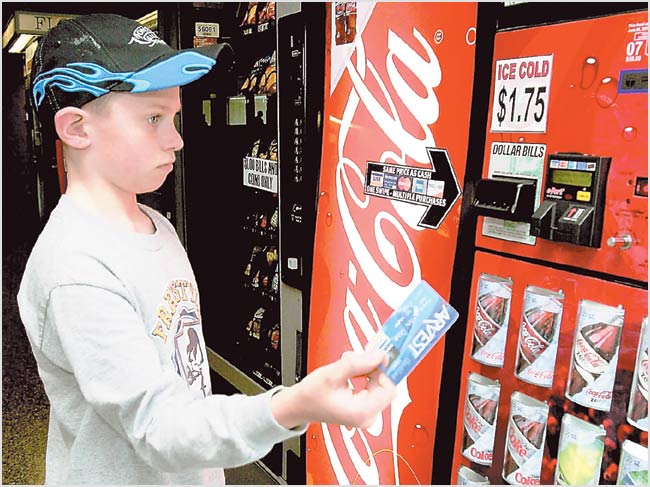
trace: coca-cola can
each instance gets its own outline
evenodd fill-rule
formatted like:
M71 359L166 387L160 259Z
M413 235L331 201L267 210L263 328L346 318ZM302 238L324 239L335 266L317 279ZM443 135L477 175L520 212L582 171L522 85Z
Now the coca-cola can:
M465 466L461 465L458 470L457 477L457 485L489 485L490 483L489 479L485 476L481 475L473 470Z
M502 475L503 479L510 484L539 485L540 480L549 406L545 403L516 391L511 394L510 411L506 436L506 442Z
M648 485L648 448L626 439L622 444L618 475L616 485Z
M534 286L529 286L525 289L516 358L515 375L520 379L538 386L547 387L552 387L557 352L559 333L564 301L564 295L561 291L557 292Z
M637 352L636 361L630 398L627 414L627 419L630 424L644 431L648 431L648 344L649 340L648 331L648 317L643 317L639 342Z
M335 39L336 45L343 44L347 42L347 35L346 33L347 29L345 13L346 7L347 2L339 1L334 2L335 22Z
M554 479L555 485L598 485L600 475L606 432L603 426L594 425L569 414L564 414L562 420L557 461Z
M500 390L499 382L472 372L468 377L463 420L464 428L462 446L462 455L477 464L491 466L493 457L493 450Z
M625 311L622 306L615 307L592 301L584 300L579 303L579 308L572 351L572 356L565 397L578 404L603 411L609 411L610 409Z
M511 279L482 273L479 277L477 289L477 297L475 307L475 315L471 356L475 360L483 364L496 367L502 367L504 362L504 355L510 311L513 284Z

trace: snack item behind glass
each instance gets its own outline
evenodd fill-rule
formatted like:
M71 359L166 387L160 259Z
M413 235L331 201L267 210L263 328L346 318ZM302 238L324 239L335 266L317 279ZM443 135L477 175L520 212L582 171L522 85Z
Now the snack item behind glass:
M478 281L472 344L472 358L480 363L496 367L503 366L512 292L513 280L482 273Z
M540 484L540 480L549 406L545 403L516 391L511 394L510 411L507 430L502 475L503 479L510 484L522 484L527 485Z
M417 365L458 318L458 312L445 301L424 279L417 285L400 306L392 313L378 332L367 344L366 349L381 349L389 354L389 365L381 367L389 378L396 384L400 383Z
M528 286L524 294L523 309L519 332L515 371L515 375L520 379L538 386L547 387L552 387L558 344L559 332L562 315L564 296L562 292L557 292L533 286Z
M490 466L492 464L494 441L500 391L500 386L499 382L472 372L468 376L463 418L463 426L464 426L461 455L478 464Z
M631 391L627 417L629 423L644 431L648 431L648 349L650 340L648 329L648 316L643 318L638 348L637 351L636 362Z
M625 440L622 445L621 454L621 459L619 463L619 470L616 485L648 485L648 449L640 445L629 440Z
M576 325L569 376L567 383L566 397L577 404L603 411L610 410L624 316L624 310L621 306L615 307L592 301L581 300Z
M471 469L465 466L461 465L458 470L457 477L457 485L488 485L491 483L487 477L483 476Z
M602 459L604 451L604 443L606 432L603 427L594 425L569 414L564 414L561 427L557 462L554 481L555 485L597 485L600 477Z

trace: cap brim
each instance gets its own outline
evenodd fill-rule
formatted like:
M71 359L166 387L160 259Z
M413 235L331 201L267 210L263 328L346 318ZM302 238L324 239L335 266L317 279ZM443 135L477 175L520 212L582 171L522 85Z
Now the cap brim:
M234 53L232 47L226 43L218 43L218 44L177 51L172 50L167 54L160 56L147 66L133 73L117 85L111 87L111 91L128 91L134 93L150 92L173 87L186 85L198 79L206 74L217 65L222 69L229 69L234 61Z

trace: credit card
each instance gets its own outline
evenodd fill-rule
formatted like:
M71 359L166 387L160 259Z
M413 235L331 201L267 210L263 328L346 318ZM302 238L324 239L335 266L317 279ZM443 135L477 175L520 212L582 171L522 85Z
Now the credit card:
M417 365L427 354L458 318L458 312L437 293L424 279L414 289L400 306L389 317L375 336L368 342L366 349L379 349L386 352L389 356L389 365L380 367L395 384L399 384Z

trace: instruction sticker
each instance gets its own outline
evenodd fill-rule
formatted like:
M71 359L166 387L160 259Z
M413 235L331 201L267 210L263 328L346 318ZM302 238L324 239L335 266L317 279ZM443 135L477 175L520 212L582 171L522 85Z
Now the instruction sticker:
M243 185L265 191L274 193L278 193L278 165L277 161L251 157L245 157L243 161Z
M418 224L423 227L437 229L444 220L452 207L459 198L461 193L457 178L447 150L443 148L427 148L431 169L424 167L415 167L377 162L367 160L367 165L364 192L365 194L428 207Z

